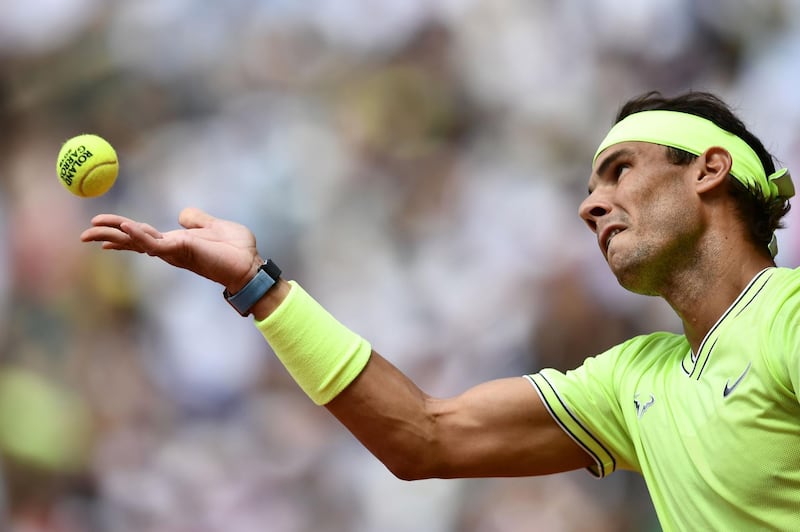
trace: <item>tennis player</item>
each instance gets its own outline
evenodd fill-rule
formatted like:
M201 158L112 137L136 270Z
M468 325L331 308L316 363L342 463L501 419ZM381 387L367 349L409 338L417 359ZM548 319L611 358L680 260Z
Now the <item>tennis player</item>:
M285 280L274 262L262 260L250 229L194 209L183 210L178 221L184 228L162 233L151 226L116 215L97 215L81 240L102 242L104 248L146 253L222 284L227 301L244 316L254 315L254 323L298 383L314 402L324 406L397 476L404 479L543 475L583 468L602 478L621 468L642 473L664 530L798 530L800 519L800 270L775 267L775 234L795 192L787 169L776 169L772 157L722 100L708 93L692 92L668 99L654 92L627 102L597 150L580 216L597 236L598 247L621 285L632 292L665 298L683 322L683 334L658 332L630 339L564 373L552 370L483 383L455 397L443 399L428 396L357 334L344 327L295 282Z

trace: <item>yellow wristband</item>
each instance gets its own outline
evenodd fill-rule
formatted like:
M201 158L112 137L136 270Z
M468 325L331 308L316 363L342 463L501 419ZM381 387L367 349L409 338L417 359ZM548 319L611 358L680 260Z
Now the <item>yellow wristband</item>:
M364 368L371 354L371 344L340 323L294 281L290 281L292 288L282 303L267 318L255 322L256 326L268 342L279 359L307 395L318 405L327 404L350 384Z

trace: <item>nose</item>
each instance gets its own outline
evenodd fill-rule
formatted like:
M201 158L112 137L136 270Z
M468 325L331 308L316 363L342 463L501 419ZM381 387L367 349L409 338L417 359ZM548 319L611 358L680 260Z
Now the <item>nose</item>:
M598 220L611 212L612 208L610 202L604 198L595 190L583 201L579 207L579 214L592 232L597 232Z

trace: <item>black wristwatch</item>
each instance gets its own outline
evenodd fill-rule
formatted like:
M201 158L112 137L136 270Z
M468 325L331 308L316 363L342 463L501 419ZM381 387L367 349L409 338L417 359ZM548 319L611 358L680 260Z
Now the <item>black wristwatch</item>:
M279 279L282 272L278 266L269 258L265 263L261 265L255 276L240 290L234 294L230 294L226 289L222 292L225 299L240 315L244 317L248 316L253 305L263 297L275 284Z

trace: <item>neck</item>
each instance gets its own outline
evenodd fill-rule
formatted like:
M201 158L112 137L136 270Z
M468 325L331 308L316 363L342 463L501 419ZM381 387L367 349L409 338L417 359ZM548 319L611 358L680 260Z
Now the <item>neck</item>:
M733 248L712 253L702 261L704 265L684 271L676 271L660 294L669 304L682 320L684 333L694 353L698 353L701 343L709 331L740 294L757 273L770 266L774 266L774 262L762 253L748 248L738 253Z

